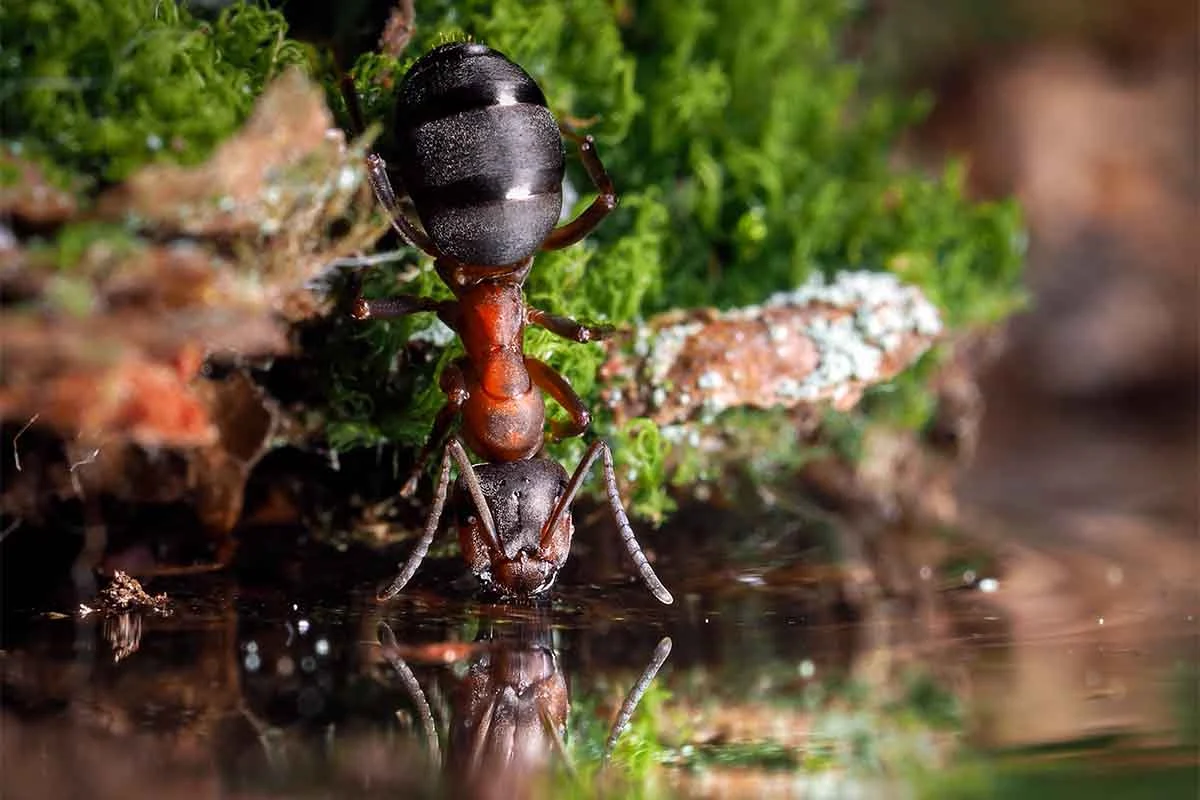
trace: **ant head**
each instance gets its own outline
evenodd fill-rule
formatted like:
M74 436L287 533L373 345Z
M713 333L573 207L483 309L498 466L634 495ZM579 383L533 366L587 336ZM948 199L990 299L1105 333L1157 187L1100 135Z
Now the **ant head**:
M531 781L556 762L555 738L565 737L569 700L567 682L551 651L520 649L489 652L487 665L475 661L464 678L466 691L456 692L449 741L449 760L456 778L467 783L450 794L483 797L526 796L533 794Z
M489 587L505 598L535 595L550 588L569 553L574 521L569 513L563 513L552 531L543 530L568 482L567 472L556 462L542 457L525 460L475 465L474 472L494 522L496 539L492 539L486 530L462 477L457 481L455 505L457 509L460 547L473 572Z

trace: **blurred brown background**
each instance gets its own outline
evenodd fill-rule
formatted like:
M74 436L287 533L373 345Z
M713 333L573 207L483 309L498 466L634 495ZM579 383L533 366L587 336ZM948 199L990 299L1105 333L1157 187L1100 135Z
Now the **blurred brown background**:
M1163 636L1185 638L1194 654L1200 571L1200 462L1197 419L1200 406L1200 280L1197 78L1200 6L1191 0L1010 2L899 0L879 4L872 52L881 71L932 91L936 110L908 144L911 156L934 160L949 154L967 159L972 190L981 197L1015 195L1023 206L1029 233L1026 279L1031 307L1008 324L996 356L980 374L985 410L973 464L958 481L959 497L1010 550L1009 570L997 599L1014 623L1014 640L1038 643L1014 655L1013 678L994 736L1003 742L1052 738L1070 731L1106 728L1179 712L1129 690L1131 662L1114 663L1113 653L1132 653Z

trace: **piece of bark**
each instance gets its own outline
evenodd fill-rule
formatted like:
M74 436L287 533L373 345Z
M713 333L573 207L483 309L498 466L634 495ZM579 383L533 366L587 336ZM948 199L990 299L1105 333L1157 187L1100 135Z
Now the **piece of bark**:
M666 314L609 343L608 358L602 370L603 398L619 422L632 417L646 416L662 426L697 420L706 421L730 408L806 408L828 403L843 411L855 406L867 387L894 378L928 349L943 329L939 313L917 288L904 285L891 273L843 272L830 282L818 275L794 291L776 294L760 305L720 312L710 309Z

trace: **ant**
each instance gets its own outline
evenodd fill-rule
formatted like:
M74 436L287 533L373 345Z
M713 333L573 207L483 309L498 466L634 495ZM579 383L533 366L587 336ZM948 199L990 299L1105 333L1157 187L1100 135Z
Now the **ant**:
M398 594L418 568L437 530L448 490L451 460L459 469L452 506L457 509L460 546L473 573L503 597L527 597L549 590L568 555L575 526L568 508L597 457L602 459L607 496L623 542L644 584L664 605L674 602L639 547L620 500L610 448L601 439L592 443L572 476L545 454L545 392L568 412L569 422L550 425L554 440L581 435L590 426L591 414L564 377L547 364L523 353L524 326L537 325L565 338L584 343L609 336L611 328L585 325L527 304L522 290L537 251L565 248L582 240L617 206L617 194L589 135L580 135L555 122L539 86L520 66L486 45L459 42L438 46L414 62L398 89L395 120L402 184L423 226L414 225L401 208L382 157L367 155L368 178L400 237L434 258L436 272L456 296L451 301L408 295L378 300L364 300L360 283L355 281L352 316L360 320L390 318L431 311L458 334L467 353L444 369L439 383L447 398L402 495L411 494L429 456L440 446L444 452L432 507L422 536L398 575L379 595L381 602ZM563 136L574 141L598 195L577 218L559 227L565 166ZM449 433L454 421L461 419L461 437ZM484 460L473 466L465 446ZM357 116L350 86L346 89L348 104Z
M567 680L547 620L539 619L493 626L476 639L471 655L449 663L465 664L465 669L457 670L447 727L448 753L443 758L436 721L427 697L405 655L414 651L400 643L388 623L379 621L376 632L381 658L395 670L419 717L430 761L452 780L451 794L473 797L507 797L527 795L530 783L548 769L552 757L557 757L572 776L579 777L566 746L567 722L570 700ZM672 639L662 637L641 674L629 690L610 729L601 757L601 769L607 767L617 742L628 727L640 701L671 654Z

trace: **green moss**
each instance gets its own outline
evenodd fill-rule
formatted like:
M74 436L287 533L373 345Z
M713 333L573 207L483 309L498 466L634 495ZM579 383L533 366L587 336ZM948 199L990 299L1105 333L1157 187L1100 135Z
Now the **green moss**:
M33 248L35 255L45 256L59 270L65 272L77 271L87 258L96 264L111 263L113 258L131 255L145 246L144 242L123 225L103 222L80 222L67 225L60 229L54 238Z
M621 207L588 241L562 252L540 256L527 288L535 305L584 319L629 324L657 310L712 305L727 307L760 301L773 291L794 287L814 271L833 272L845 268L890 270L923 288L953 327L995 321L1018 306L1023 243L1020 215L1012 203L974 203L965 197L962 166L953 164L938 176L896 170L888 160L900 133L927 110L926 99L860 93L861 67L842 58L837 44L857 5L838 0L774 0L750 5L736 0L610 2L606 0L434 0L417 4L416 35L401 60L364 55L354 70L368 120L384 126L379 148L388 155L392 94L408 63L446 39L474 38L506 53L537 78L558 115L585 121L621 195ZM664 509L662 450L633 444L646 441L644 423L620 432L600 418L595 429L616 442L621 471L638 476L634 509L650 514ZM529 332L527 348L562 372L585 399L595 404L601 349L559 341L540 330ZM931 405L916 378L902 382L873 408L918 426ZM414 430L425 430L438 403L436 381L428 376L413 403ZM571 158L570 179L585 205L593 194L585 176ZM582 449L579 443L567 443L554 453L566 462ZM363 431L383 431L382 425L353 423ZM841 426L849 430L862 419L856 415ZM395 336L379 327L380 342Z
M22 143L31 157L91 178L117 181L145 163L166 160L189 164L198 162L244 121L265 83L287 65L304 63L304 50L285 38L285 24L280 13L239 2L227 8L211 24L195 18L174 0L28 0L0 5L0 30L5 31L4 54L0 61L0 139Z
M0 187L9 187L16 186L20 181L23 173L16 163L8 161L0 161Z
M734 742L706 745L689 749L684 755L682 765L695 770L711 766L731 768L753 768L766 771L777 770L794 770L799 768L802 762L801 753L794 748L770 741L753 741L751 742Z

